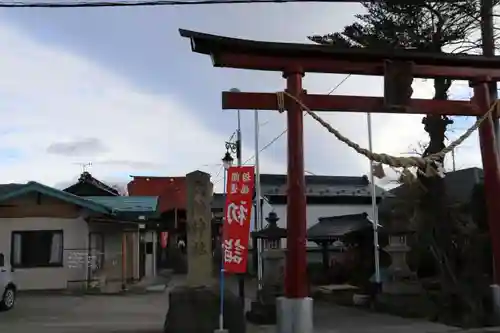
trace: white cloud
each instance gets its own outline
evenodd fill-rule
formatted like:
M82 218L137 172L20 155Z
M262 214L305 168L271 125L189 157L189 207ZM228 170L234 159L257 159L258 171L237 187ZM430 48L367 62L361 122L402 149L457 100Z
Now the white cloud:
M26 158L17 164L0 164L0 182L35 180L53 184L73 178L81 169L74 163L93 162L92 173L97 177L109 179L128 173L154 173L158 175L181 175L202 165L219 163L227 131L219 135L205 129L176 95L149 95L125 79L90 61L63 49L38 43L7 26L0 25L0 44L9 46L3 50L0 66L0 114L4 120L0 125L0 133L12 128L17 129L0 137L0 148L20 148ZM360 7L352 4L307 4L307 10L300 4L254 6L251 13L248 6L219 7L220 11L227 11L221 21L219 15L207 15L203 6L189 9L190 15L175 15L182 18L182 27L251 39L305 42L308 34L334 32L352 21L352 16ZM305 122L305 165L307 170L319 174L358 175L368 172L368 161L340 142L307 116ZM420 115L400 115L374 114L373 119L374 151L399 155L408 151L408 147L426 138ZM275 91L283 89L285 82L278 73L249 72L226 69L209 69L214 76L223 77L226 89L237 85L242 91ZM321 113L323 117L352 140L364 147L368 147L365 113ZM99 154L70 158L47 154L45 149L54 142L78 142L90 138L97 138L107 147ZM382 96L383 89L382 78L353 76L340 86L335 94ZM286 172L286 135L262 154L262 172ZM286 127L286 116L274 112L261 112L261 122L270 121L262 130L261 148ZM310 93L326 93L344 77L340 75L307 75L304 80L304 87ZM472 166L480 161L476 134L457 151L457 166ZM210 64L204 56L189 57L188 40L183 40L185 48L172 50L174 56L185 56L191 61L199 61L209 68ZM430 98L433 90L430 82L415 82L414 97ZM244 134L244 160L253 154L253 135L247 128ZM220 87L214 87L211 74L197 79L204 82L211 97L220 93ZM242 112L244 125L254 120L251 112ZM453 91L461 95L469 93L465 87ZM205 169L217 174L217 166ZM463 131L458 129L455 137ZM260 17L257 26L255 17Z
M3 120L0 124L0 132L16 129L0 136L0 148L19 149L23 158L16 162L7 164L0 161L0 183L35 180L51 185L74 178L80 171L77 162L92 162L92 173L98 178L113 179L118 174L150 172L166 175L181 175L196 169L216 172L218 168L208 168L202 165L220 163L225 137L207 130L200 123L175 95L149 95L122 78L88 60L60 49L39 44L8 26L0 25L0 44L10 46L4 50L0 64L0 115ZM71 158L47 153L47 147L56 142L81 142L90 138L103 143L106 148L81 154ZM264 159L263 163L270 169L279 167Z

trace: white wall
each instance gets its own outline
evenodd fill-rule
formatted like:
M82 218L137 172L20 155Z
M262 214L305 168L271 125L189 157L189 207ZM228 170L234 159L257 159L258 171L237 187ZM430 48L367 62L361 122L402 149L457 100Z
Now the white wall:
M65 249L63 256L64 263L63 267L47 268L19 268L14 270L13 277L19 289L24 290L63 289L67 288L67 284L68 280L78 280L85 279L85 276L81 276L82 270L67 267L67 252L72 249L78 249L78 251L85 251L88 247L88 227L86 222L81 218L72 219L58 218L48 218L38 217L36 218L0 218L0 252L4 254L6 259L10 261L11 241L11 235L13 231L48 230L63 230L64 249Z
M372 218L372 208L371 204L365 205L340 205L330 204L328 205L308 204L306 209L307 219L307 229L318 223L318 218L323 217L339 216L341 215L360 214L366 212ZM272 207L280 219L277 224L281 227L286 228L287 218L286 211L287 213L287 205L274 204ZM312 242L308 242L308 247L316 247L316 244ZM281 243L286 247L286 239Z
M152 242L153 244L153 253L151 254L146 254L145 271L145 276L148 277L152 277L156 275L156 232L154 231L147 231L145 234L145 241L148 242Z

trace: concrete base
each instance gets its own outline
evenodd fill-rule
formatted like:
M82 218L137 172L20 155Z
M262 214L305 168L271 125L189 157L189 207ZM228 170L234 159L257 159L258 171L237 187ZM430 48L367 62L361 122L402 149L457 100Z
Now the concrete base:
M257 325L272 325L276 324L276 304L267 304L260 301L252 301L250 311L246 312L246 317L247 321Z
M218 286L204 287L185 287L179 286L171 290L169 294L169 305L164 327L164 333L212 333L219 328L219 312L220 296ZM230 333L245 333L246 325L243 310L243 305L236 295L227 289L224 294L224 329L221 331L226 331Z
M492 295L492 299L493 313L495 323L500 321L500 285L495 284L490 286Z
M295 299L283 297L279 297L276 302L277 316L277 328L276 333L313 333L313 299L308 297Z

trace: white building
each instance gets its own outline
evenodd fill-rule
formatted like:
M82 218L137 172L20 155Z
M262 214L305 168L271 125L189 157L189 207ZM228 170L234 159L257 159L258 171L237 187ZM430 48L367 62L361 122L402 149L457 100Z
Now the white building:
M157 197L82 197L34 182L23 184L6 184L0 186L0 251L13 269L13 277L20 290L48 290L82 288L89 288L94 284L101 290L119 290L131 281L140 279L140 235L139 224L132 216L154 213L157 205Z
M371 190L372 188L367 176L356 177L348 176L329 176L305 175L307 202L307 227L308 229L319 222L318 219L322 217L326 217L366 213L372 218L373 213L371 204L372 198ZM261 193L267 200L273 211L279 216L278 227L287 228L287 175L265 174L260 175L261 183ZM376 187L377 203L388 193L380 187ZM315 243L309 242L307 247L316 247Z

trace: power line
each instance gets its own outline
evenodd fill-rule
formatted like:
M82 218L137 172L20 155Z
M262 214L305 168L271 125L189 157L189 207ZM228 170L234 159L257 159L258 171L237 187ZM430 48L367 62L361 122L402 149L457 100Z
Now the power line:
M236 130L235 133L234 131L230 137L229 137L227 141L229 142L233 142L232 141L236 134Z
M212 178L217 179L221 173L224 168L224 165L221 165L218 171L215 176L215 177Z
M259 154L265 150L273 144L278 140L285 134L289 131L286 129L283 131L262 148L259 150ZM348 74L333 88L326 95L330 95L338 89L352 74ZM253 156L246 160L243 164L247 164L250 161L255 158L255 153ZM306 114L308 113L304 113L304 117Z
M273 144L283 136L288 130L285 130L273 139L267 144L262 148L259 151L259 153L263 152L265 150ZM250 161L255 158L255 154L252 156L243 163L244 165L248 163Z
M270 3L335 3L339 2L352 3L360 2L355 0L183 0L161 0L157 1L112 1L80 2L60 2L56 3L52 2L20 2L14 1L4 2L0 2L0 8L71 8L94 7L132 7L163 6L175 6L198 5L234 4L247 4Z
M327 93L327 95L330 95L340 87L352 74L349 74L341 80L338 84Z

